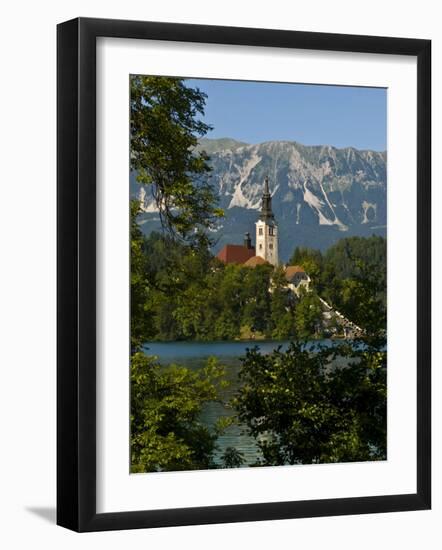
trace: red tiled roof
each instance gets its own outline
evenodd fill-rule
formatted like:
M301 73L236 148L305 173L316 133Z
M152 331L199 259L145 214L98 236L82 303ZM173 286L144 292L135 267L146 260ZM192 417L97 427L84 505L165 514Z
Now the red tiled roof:
M301 267L296 265L294 266L287 266L285 269L285 278L289 281L291 280L296 273L305 273L305 270Z
M258 265L270 264L269 263L261 257L259 256L252 256L251 258L247 260L244 264L244 266L251 267L255 267Z
M255 247L247 248L246 246L242 245L226 244L222 249L217 255L218 259L227 264L233 263L238 264L244 264L247 260L255 255Z

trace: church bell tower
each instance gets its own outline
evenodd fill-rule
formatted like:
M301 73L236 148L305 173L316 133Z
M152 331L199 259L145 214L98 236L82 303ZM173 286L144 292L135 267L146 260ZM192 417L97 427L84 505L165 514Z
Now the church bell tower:
M268 179L266 176L265 180L264 191L262 198L262 208L257 222L256 223L256 255L261 257L272 265L277 266L279 262L278 253L278 228L272 210L272 198L269 190Z

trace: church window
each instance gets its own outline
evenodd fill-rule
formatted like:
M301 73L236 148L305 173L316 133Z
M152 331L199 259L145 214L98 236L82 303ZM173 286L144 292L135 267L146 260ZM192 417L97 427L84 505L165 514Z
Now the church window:
M263 229L261 226L259 229L259 235L263 235Z
M271 249L272 251L273 247L273 243L270 243L269 245L269 249Z
M274 232L273 231L273 226L270 226L269 229L269 235L272 236L273 236Z
M262 250L262 244L259 244L259 250Z

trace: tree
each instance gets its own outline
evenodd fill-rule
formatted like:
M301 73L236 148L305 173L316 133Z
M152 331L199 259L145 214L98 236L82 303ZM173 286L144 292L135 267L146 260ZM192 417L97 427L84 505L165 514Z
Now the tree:
M205 369L194 372L186 368L174 365L162 369L153 359L138 351L132 356L131 365L131 469L132 473L158 471L204 469L215 467L213 457L219 432L216 427L210 429L200 422L201 410L205 403L217 400L223 383L224 372L214 359L209 359Z
M289 265L299 265L306 271L316 286L320 283L320 276L323 266L323 259L321 251L306 247L296 247L289 261Z
M203 115L206 95L198 89L187 87L182 79L166 77L133 75L130 80L131 92L130 103L131 169L137 172L137 182L150 187L157 206L163 227L177 239L194 242L200 240L208 241L206 230L212 228L217 218L224 214L216 205L216 196L208 178L210 170L207 154L194 151L199 139L211 128L197 116Z
M180 293L195 272L199 275L206 272L208 257L206 232L223 212L216 208L216 198L208 179L209 168L206 154L194 152L198 137L204 135L209 127L197 119L198 114L203 114L204 94L183 85L183 80L160 77L133 76L131 80L131 169L136 171L138 182L150 186L160 213L162 224L170 236L164 239L154 236L149 240L144 238L137 224L139 201L131 202L131 472L214 468L213 455L219 433L216 428L210 429L201 423L200 414L205 403L218 399L218 392L222 384L223 370L210 359L205 369L197 372L175 365L164 368L143 352L143 343L149 338L164 334L169 337L183 330L183 321L176 314Z
M241 326L241 317L244 305L244 298L243 294L244 286L243 281L244 269L239 266L231 264L222 267L217 273L218 287L216 291L216 300L219 305L219 315L215 322L214 328L215 334L215 339L227 340L234 339L239 335Z
M343 308L348 301L343 294L345 286L352 281L361 281L368 276L376 285L372 287L373 297L380 300L386 305L386 240L378 235L367 238L357 237L343 238L325 252L320 286L326 300L330 301L339 309Z
M268 330L270 317L271 295L269 291L271 283L271 278L273 270L272 266L268 265L259 265L253 268L242 268L243 274L243 281L241 289L244 305L240 313L241 323L244 326L248 326L254 332L268 333Z
M222 457L222 463L224 468L237 468L241 466L244 462L244 454L233 447L227 447Z
M363 331L356 340L337 344L330 348L319 346L311 347L298 340L293 342L287 351L278 350L268 355L260 354L258 347L248 352L242 363L240 375L242 384L234 403L239 419L246 424L251 435L255 438L263 456L261 463L265 465L380 460L386 459L386 337L385 274L379 273L385 270L383 249L386 241L373 239L345 239L325 255L323 270L324 290L333 294L341 312L362 327ZM305 293L296 305L296 329L299 337L308 338L314 329L321 310L318 298L314 293ZM366 248L373 249L367 256ZM334 275L327 280L326 273Z
M295 309L295 323L297 336L301 339L308 339L313 336L317 335L319 326L321 325L322 317L322 308L318 296L313 292L303 292L301 295Z
M147 260L144 249L144 239L136 220L139 213L139 201L131 201L130 208L130 239L131 252L130 256L131 268L130 278L131 286L131 347L132 353L139 349L152 333L152 328L151 319L146 310L146 304L149 298L149 283L145 276Z
M248 351L242 362L240 374L242 384L234 403L240 420L246 424L250 433L256 440L263 457L259 463L263 465L303 464L386 459L386 383L385 354L373 354L347 346L326 349L319 346L312 350L298 342L291 344L288 350L284 352L279 349L268 355L260 353L258 347ZM337 366L336 361L338 357L355 358L345 365Z
M271 334L273 338L280 340L295 337L295 333L294 298L292 293L287 287L287 283L284 272L283 267L278 267L273 274L271 282Z
M385 347L386 339L386 239L374 236L367 239L356 237L341 240L335 246L330 248L326 255L328 269L324 271L323 277L331 279L327 288L328 298L338 310L364 330L363 343L381 351Z

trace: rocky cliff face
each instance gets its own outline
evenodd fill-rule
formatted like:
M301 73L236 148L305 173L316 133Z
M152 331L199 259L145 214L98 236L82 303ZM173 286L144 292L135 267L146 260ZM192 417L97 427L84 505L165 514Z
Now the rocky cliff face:
M286 261L296 246L301 245L324 249L343 236L357 235L386 234L386 153L348 148L339 149L329 146L305 146L296 142L278 141L249 145L230 139L216 140L202 140L198 147L208 152L213 170L210 177L219 197L220 205L225 211L225 218L220 222L218 230L214 236L217 242L214 248L215 252L227 242L240 243L246 230L254 236L254 223L260 208L265 176L268 175L270 187L273 197L273 210L279 226L281 260ZM131 176L131 194L138 197L142 202L144 213L139 223L146 233L159 226L158 216L148 189L141 187Z

